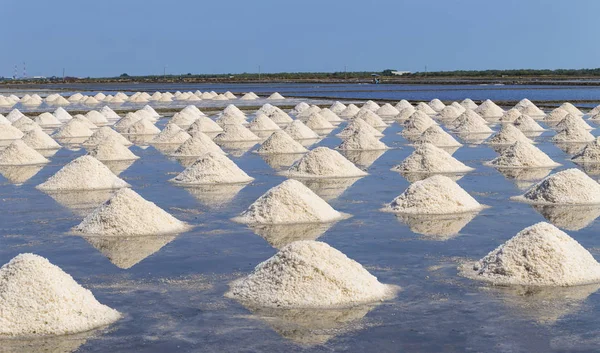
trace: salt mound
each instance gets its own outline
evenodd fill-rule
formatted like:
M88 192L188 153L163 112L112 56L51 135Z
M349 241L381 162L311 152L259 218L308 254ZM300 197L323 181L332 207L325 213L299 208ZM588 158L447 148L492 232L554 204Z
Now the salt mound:
M596 138L596 139L585 146L585 147L572 157L572 161L580 163L600 163L600 138Z
M522 106L517 107L518 110L523 114L530 116L544 116L545 114L544 112L532 103L530 105Z
M455 158L446 151L428 143L416 146L415 151L405 159L398 165L392 168L393 171L411 173L458 173L469 172L475 169L464 164Z
M231 125L243 125L248 123L245 116L242 116L234 114L223 114L216 119L216 123L220 126Z
M353 135L358 130L364 131L376 137L383 137L384 135L360 118L356 118L348 123L348 125L341 131L337 135L338 137L345 138Z
M502 128L487 141L488 144L493 145L511 145L518 141L530 143L534 143L529 139L518 129L514 125L510 124L502 125Z
M528 115L522 114L516 120L515 119L513 124L521 131L524 132L534 132L545 131L545 129L541 126L532 118Z
M336 149L345 150L367 151L378 150L384 150L388 148L383 142L379 141L379 139L371 134L363 130L358 130L354 131L352 135L344 138L342 142Z
M566 204L570 205L587 204L600 204L600 185L577 168L571 168L551 175L532 187L523 195L516 197L515 200L537 204Z
M42 127L54 127L62 125L61 121L55 117L55 116L50 113L46 112L44 112L32 120Z
M463 146L459 142L446 132L438 125L433 125L426 129L421 136L417 139L416 144L429 143L439 147L458 147Z
M463 189L451 179L442 175L434 175L424 180L418 181L410 185L402 194L397 197L389 204L384 207L383 211L389 212L411 214L455 214L460 213L473 212L481 210L482 206Z
M278 124L287 124L293 121L293 119L286 113L282 110L278 108L268 115L271 120Z
M75 232L86 234L90 234L108 236L144 236L177 233L185 231L190 227L185 223L178 220L160 208L155 204L146 200L131 189L125 188L115 193L111 198L85 218L79 225L74 228Z
M224 93L224 96L228 98L229 99L237 99L237 98L232 92L228 91Z
M218 124L209 118L205 116L200 116L187 130L188 133L193 136L198 132L207 133L212 133L221 132L224 130Z
M560 166L560 164L556 163L542 151L532 144L527 142L518 141L503 151L500 156L487 163L489 166L508 168L532 168L555 167Z
M26 116L17 109L13 109L7 116L6 114L6 118L12 123L23 117L25 117Z
M454 130L458 133L492 133L493 131L486 123L484 119L482 118L476 113L469 110L462 114L454 121L453 120Z
M445 108L446 106L445 104L438 99L437 98L432 100L427 104L431 107L431 108L437 112L439 112Z
M540 222L523 230L480 260L470 269L463 269L463 274L474 279L491 282L498 285L569 286L600 282L600 265L589 252L575 240L551 224Z
M216 144L204 133L199 132L191 138L185 141L182 145L177 148L173 154L173 156L184 157L195 157L204 155L206 153L213 152L222 154L226 153Z
M281 100L286 98L282 96L282 95L277 92L276 92L272 94L266 99L273 100Z
M347 108L344 104L338 101L336 101L331 105L329 109L334 113L337 115L339 114Z
M249 206L249 208L233 220L240 223L251 224L289 224L312 223L324 223L333 222L344 218L343 214L335 210L326 202L299 181L293 179L289 179L270 189Z
M385 103L385 104L375 111L375 114L381 117L381 116L390 117L395 116L399 114L399 110L390 104L389 103Z
M435 115L438 113L427 104L423 102L420 102L416 105L415 110L420 111L428 115Z
M598 114L599 112L600 114L600 105L599 105L595 107L589 111L587 113L588 116L594 116Z
M268 116L264 114L260 113L250 122L248 127L252 131L271 131L280 130L280 127L272 120Z
M553 135L552 141L560 143L592 142L595 138L589 131L579 127L574 127L568 127L564 129L558 133L554 136Z
M291 308L306 308L350 306L362 303L377 302L394 296L395 290L390 286L382 284L361 265L325 243L309 240L294 242L286 246L270 259L258 265L250 275L231 284L230 290L226 295L241 301L264 307Z
M113 111L110 107L106 106L105 106L101 108L100 113L108 120L113 121L117 121L121 119L121 117Z
M589 125L585 122L581 116L576 116L571 114L567 114L555 127L555 130L560 131L567 128L572 128L588 130L593 130L594 128Z
M92 136L94 132L83 123L76 119L72 119L56 131L52 136L55 138L63 138L84 137L88 137Z
M326 119L319 113L312 113L308 118L308 119L305 125L309 128L315 130L321 130L334 129L334 126Z
M434 120L425 113L421 111L415 111L404 123L404 128L401 133L406 136L407 135L419 135L423 133L428 128L437 124Z
M43 257L32 254L20 254L0 268L0 321L4 324L0 325L0 336L31 336L72 334L87 331L110 324L120 319L119 312L99 303L90 291L82 287L69 275Z
M13 140L22 138L24 135L22 131L10 125L3 124L0 128L0 140Z
M50 161L44 157L34 149L30 147L24 142L20 140L16 140L4 149L0 151L0 165L4 166L11 165L9 166L20 165L29 165L44 164Z
M504 115L504 110L497 105L492 101L488 99L481 104L477 108L473 110L484 118L497 118L502 117L503 113Z
M360 109L357 106L353 104L348 104L345 109L338 114L339 116L344 117L349 117L347 118L353 117L357 114Z
M467 109L468 108L463 107L460 103L456 102L452 102L451 106L455 108L455 109L459 111L459 115L460 114L464 113Z
M522 115L522 112L515 108L512 108L505 112L500 118L500 122L511 123L513 123L518 117Z
M316 113L320 112L321 108L315 105L311 105L309 108L303 111L297 115L297 118L304 120L305 120L311 115L314 113Z
M116 189L130 186L126 182L116 176L103 164L93 157L88 155L79 157L67 164L45 182L37 186L37 189L45 191L89 190Z
M284 130L289 135L295 140L312 139L317 139L319 138L318 134L313 131L308 127L300 120L295 120L287 126Z
M256 153L263 154L289 154L302 153L309 152L306 148L296 141L284 131L276 131L265 141L262 144L256 151Z
M7 119L1 114L0 115L0 125L11 125L11 122Z
M148 118L142 118L142 119L134 123L125 129L123 133L134 135L155 135L161 133L160 129L155 126Z
M178 184L191 185L222 184L247 183L255 179L249 176L232 161L222 153L209 152L203 155L190 166L170 181Z
M133 144L123 136L109 127L105 126L100 128L90 136L90 138L86 140L83 144L87 146L97 145L103 141L110 139L118 142L124 146L129 146Z
M362 109L355 115L355 118L360 118L375 128L384 128L388 126L379 116L372 111L364 108L360 108Z
M88 105L95 105L99 103L99 101L93 97L88 97L79 102Z
M168 123L160 133L151 140L151 143L156 144L175 144L179 143L180 144L192 137L177 125L173 123Z
M160 114L158 114L155 110L155 109L148 105L146 105L141 109L145 111L146 111L151 114L151 116L157 119L160 118Z
M230 104L223 110L223 114L239 115L240 116L244 117L245 115L245 113L236 106L234 104Z
M332 111L328 108L324 108L317 114L319 114L323 117L329 122L335 125L336 125L344 121L340 118Z
M108 139L99 143L89 150L88 155L94 157L100 161L111 161L130 160L134 160L140 158L132 153L127 147L112 139Z
M456 119L460 114L461 116L461 111L452 106L447 106L438 112L439 119Z
M92 110L85 114L86 118L92 123L97 126L101 125L105 125L109 123L107 119L104 115L99 112L95 110Z
M241 100L253 100L258 99L255 96L249 93L247 93L243 95L240 99Z
M290 112L291 114L296 115L309 108L311 106L305 102L299 102Z
M582 112L572 104L568 102L566 102L561 105L561 106L558 107L569 112L569 114L577 116L581 116L584 115L583 112Z
M305 155L298 161L293 164L284 174L291 177L314 178L332 178L361 177L368 174L358 168L337 151L324 147L317 147Z
M236 123L235 125L226 125L223 127L224 131L216 136L214 140L218 142L232 142L255 141L259 141L262 139L256 135L251 131L245 127Z
M30 147L37 150L52 149L59 149L61 146L47 134L40 129L35 129L28 132L23 136L22 141L26 143Z
M115 129L119 132L124 132L130 126L142 119L140 116L135 113L127 113L125 117L122 118L113 125L114 130Z
M37 128L41 128L39 125L32 120L27 117L24 116L13 122L12 125L13 127L17 128L23 132L27 132Z
M401 109L398 115L394 117L395 120L400 122L401 121L407 120L412 114L416 112L415 108L411 106L410 107Z
M561 108L557 108L553 110L542 120L545 122L556 122L560 121L566 117L569 113L568 111Z
M377 103L371 100L367 100L363 105L362 108L370 110L374 112L375 111L379 109L380 107Z

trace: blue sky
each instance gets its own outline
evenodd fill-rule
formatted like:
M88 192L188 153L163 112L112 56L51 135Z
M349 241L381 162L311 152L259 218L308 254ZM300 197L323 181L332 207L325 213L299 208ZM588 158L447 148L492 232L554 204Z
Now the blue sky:
M342 71L346 65L349 71L391 69L422 71L426 64L429 71L464 69L559 68L587 68L600 66L599 27L597 23L600 1L594 0L557 1L553 0L375 0L313 0L291 1L256 0L91 0L0 0L0 76L12 76L14 66L26 62L28 75L61 76L63 67L70 76L114 76L125 72L131 75L161 74L166 64L168 73L224 73L257 72L259 64L263 72L300 71Z

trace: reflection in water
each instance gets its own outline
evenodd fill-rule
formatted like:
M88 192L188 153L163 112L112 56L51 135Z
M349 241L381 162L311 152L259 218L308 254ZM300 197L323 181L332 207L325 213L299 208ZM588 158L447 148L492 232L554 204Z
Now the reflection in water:
M29 165L27 166L0 166L0 174L5 178L12 184L19 185L24 183L31 178L37 174L45 165Z
M137 160L133 159L135 160L130 160L108 161L102 161L103 164L107 167L117 176L130 167Z
M155 236L125 237L103 236L84 236L83 238L106 257L116 266L122 269L129 269L135 265L156 252L176 238L176 235L163 236L165 235Z
M36 338L24 339L0 339L0 353L69 353L77 351L80 346L81 346L97 332L97 331L90 331L78 334L57 336L48 336Z
M293 154L290 153L286 154L260 154L261 158L272 168L278 171L286 169L292 165L295 162L300 159L303 155L302 153L298 154L299 153Z
M151 141L155 138L156 134L144 135L137 135L123 134L129 141L136 145L141 146L148 146L150 142Z
M493 133L457 133L456 136L460 138L465 144L474 145L479 145L485 142L492 134Z
M200 185L192 187L185 187L183 188L201 203L201 204L214 209L222 208L231 203L236 196L247 184L223 184L219 185Z
M584 228L590 225L600 214L600 206L565 206L543 205L531 205L534 209L555 226L568 230L576 231Z
M587 143L556 143L555 145L560 149L567 154L572 155L573 155L580 151Z
M530 187L535 183L543 179L551 173L552 168L495 168L507 179L513 181L518 188L522 190L528 189Z
M272 247L279 249L295 241L304 240L314 240L318 238L328 230L334 223L309 223L305 224L292 224L256 225L249 225L252 231L266 240Z
M367 169L379 158L388 150L374 150L372 151L340 151L346 158L359 167Z
M61 205L69 209L78 216L84 217L108 200L117 190L107 189L109 190L92 190L84 191L62 192L47 192L48 195Z
M472 212L468 213L443 215L422 215L400 214L396 214L397 220L408 225L412 232L423 235L425 239L439 241L443 241L451 239L459 235L459 233L472 219L476 217L479 212Z
M248 141L244 142L218 142L219 146L226 152L232 156L238 158L242 156L255 146L259 142L255 141Z
M319 196L326 201L329 201L337 198L341 195L358 180L362 178L361 176L357 178L346 178L324 179L298 179L315 193Z
M434 175L443 175L449 178L454 181L457 181L461 179L466 173L417 173L405 172L401 172L400 175L402 175L405 179L411 183L422 180L426 179Z

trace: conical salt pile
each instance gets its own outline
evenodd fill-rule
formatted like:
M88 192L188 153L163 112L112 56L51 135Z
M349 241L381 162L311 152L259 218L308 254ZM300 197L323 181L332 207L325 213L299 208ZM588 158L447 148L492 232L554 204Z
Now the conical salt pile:
M572 205L595 204L600 204L600 185L583 172L576 168L572 168L550 175L540 182L531 187L525 194L515 197L516 200L536 204Z
M127 147L112 139L108 139L101 142L93 147L89 150L88 155L94 157L100 161L110 161L133 160L140 158L132 153Z
M540 222L521 231L515 236L500 246L473 265L463 267L461 273L470 278L486 281L498 285L560 286L572 286L600 282L600 265L589 252L576 241L568 235L549 223Z
M12 123L23 117L25 117L26 116L17 109L13 109L7 116L6 114L6 118Z
M331 105L329 109L334 113L337 115L341 113L343 110L347 108L344 104L338 101L336 101Z
M471 133L492 133L493 131L486 123L484 119L477 115L474 111L473 114L467 113L473 111L469 111L462 114L456 119L452 122L454 126L454 131L458 133L464 133L462 134Z
M373 111L373 112L379 109L380 107L377 103L371 100L369 100L363 104L362 108L364 108Z
M569 126L556 134L552 139L553 142L564 143L575 143L590 142L594 140L595 138L589 131L580 127L574 126Z
M190 125L187 131L193 137L197 132L208 133L215 133L222 132L223 128L219 126L216 122L205 116L200 116L195 122Z
M119 132L124 132L130 126L142 119L140 116L135 113L127 113L127 115L126 116L122 118L113 125L113 128Z
M357 114L360 109L355 105L353 104L348 104L345 109L341 111L338 115L342 117L346 117L348 118L353 117Z
M315 105L311 105L309 108L303 111L297 115L298 120L299 119L306 120L311 114L320 112L321 108Z
M177 184L188 185L226 184L245 183L249 183L255 179L248 175L226 156L221 153L209 152L198 159L190 166L170 181Z
M387 117L391 117L395 116L399 114L399 110L390 104L389 103L385 103L385 104L375 111L375 114L381 117L383 116Z
M531 104L517 107L517 108L521 113L529 116L533 116L540 117L545 115L545 113L540 109L532 103Z
M102 163L93 157L85 155L77 158L66 165L46 181L35 188L45 191L92 190L115 189L127 187L130 185L116 176Z
M460 173L469 172L475 169L464 164L455 158L446 151L428 143L416 146L415 151L405 159L398 165L392 168L393 171L411 173Z
M568 111L561 108L557 108L553 110L543 119L544 122L549 123L555 122L559 122L566 117L569 113Z
M463 100L460 104L467 109L469 109L473 110L477 108L478 107L476 103L471 99L469 98L467 98Z
M321 198L299 181L293 179L289 179L270 189L253 203L239 216L233 219L236 222L248 224L290 224L313 223L325 223L337 221L345 217L343 214L335 210Z
M592 109L585 114L589 116L594 116L600 113L600 105L598 105Z
M571 160L578 163L600 163L600 138L596 138L596 139L588 144L576 154L572 158Z
M423 133L429 127L437 124L434 120L425 113L421 111L415 111L403 124L404 128L401 133L401 134L405 136L412 135L419 135Z
M445 108L446 106L445 104L438 99L437 98L432 100L427 104L431 107L431 108L437 112L439 112Z
M284 131L276 131L265 141L261 145L256 151L256 153L261 154L291 154L302 153L309 152L306 148L296 141Z
M277 92L276 92L272 94L266 99L273 100L281 100L286 98L282 96L282 95Z
M121 119L121 117L109 107L107 106L105 106L100 109L100 113L109 121L117 121Z
M513 145L502 151L501 155L487 163L489 166L508 168L542 168L547 167L547 168L560 166L560 164L556 163L542 151L529 142L516 141Z
M502 125L502 128L487 141L488 144L493 145L511 145L518 141L532 143L534 142L529 139L518 129L514 125L510 124Z
M268 115L271 120L278 124L288 124L292 122L293 120L289 115L282 110L278 108L274 110L269 114Z
M375 128L384 128L388 126L379 116L372 111L364 108L360 108L362 109L355 115L355 118L360 118Z
M337 250L324 243L310 240L295 241L282 249L277 254L257 266L250 275L231 284L230 291L225 295L243 302L261 307L288 308L348 307L363 303L376 302L393 297L396 291L392 286L382 284L361 265Z
M245 127L239 124L227 125L223 127L224 131L216 136L213 141L222 142L236 142L255 141L259 141L262 139L256 135L251 131Z
M56 127L62 125L61 121L51 114L52 113L45 112L32 119L35 122L42 127Z
M100 128L91 135L89 139L86 140L83 144L86 146L91 146L96 145L108 139L114 140L118 142L124 146L129 146L133 144L123 136L109 127L105 126Z
M95 110L92 110L85 114L86 118L95 125L97 126L101 126L109 124L107 119L104 115L99 112Z
M417 140L415 144L429 143L434 145L438 147L458 147L463 146L459 142L446 132L438 125L433 125L426 129L423 133Z
M309 128L313 130L327 130L334 129L334 126L326 119L319 113L312 113L308 118L305 125Z
M216 120L216 122L219 126L223 127L226 125L243 125L248 123L245 116L240 116L240 115L228 113L229 114L223 114L219 116Z
M0 128L0 140L14 140L22 138L24 135L22 131L10 125L3 124Z
M41 128L39 125L29 118L24 116L13 122L12 125L13 127L17 128L23 132L27 132L37 128Z
M574 128L587 130L591 130L595 129L585 122L581 116L576 116L571 114L568 114L555 126L555 130L560 131L567 128Z
M342 122L343 120L332 111L328 108L323 108L319 113L321 116L334 125L336 125Z
M342 142L336 149L344 150L363 151L384 150L388 148L388 147L376 137L369 133L360 129L355 131L352 135L344 138Z
M172 155L180 157L196 157L204 155L205 153L214 152L222 154L226 153L216 144L204 133L199 132L194 136L187 140L180 146L175 151Z
M435 115L438 113L430 107L427 103L421 102L416 105L415 110L420 111L428 115Z
M60 107L53 112L53 114L59 121L64 122L68 121L72 119L72 117L64 108Z
M297 115L310 107L310 106L308 103L304 102L299 102L290 112L290 114L295 115ZM345 110L345 105L344 108Z
M191 137L187 132L182 129L177 125L173 123L168 123L159 134L154 137L151 141L151 143L156 144L182 144Z
M54 138L65 138L84 137L88 137L92 136L94 132L83 123L76 119L72 119L65 124L55 132L52 136Z
M0 336L23 337L72 334L87 331L110 324L120 319L121 315L116 311L98 302L90 291L82 287L69 275L43 257L37 255L26 253L17 256L0 268L0 323Z
M504 114L504 110L497 105L492 101L488 99L487 99L477 108L473 110L484 118L500 118Z
M435 175L423 180L415 182L408 187L402 194L397 197L389 204L384 207L383 211L389 212L409 214L455 214L469 212L475 212L482 209L482 205L473 198L463 189L451 179L442 175Z
M272 120L268 116L264 114L260 113L249 123L248 128L252 131L273 131L280 130L280 127Z
M61 146L47 134L40 129L35 129L28 132L23 136L22 141L26 143L30 147L36 150L59 149Z
M153 124L148 118L143 118L126 128L122 133L133 135L155 135L161 133L160 129Z
M254 95L250 93L247 93L243 95L240 99L241 100L253 100L257 99Z
M30 147L24 142L20 140L16 140L4 149L0 151L0 166L31 165L44 164L50 161L44 157L34 149Z
M545 131L545 129L541 126L532 118L529 115L521 114L513 123L520 131L525 132L534 132Z
M115 193L111 198L85 218L79 225L74 228L74 231L79 233L108 236L144 236L179 233L188 230L189 226L184 222L178 220L160 208L155 204L142 198L139 194L128 188L124 188Z
M309 152L291 166L284 174L291 177L316 178L332 178L361 177L368 174L358 168L338 152L326 147L318 147Z
M500 117L499 121L505 123L513 123L518 117L522 115L521 111L515 108L512 108L507 111Z
M245 117L245 113L236 106L234 104L230 104L223 110L223 114L227 114L238 115L244 117Z
M581 116L584 115L583 112L582 112L572 104L568 102L564 102L559 108L560 108L569 112L569 114L577 116Z
M284 130L289 135L295 140L312 139L317 139L319 138L318 134L313 131L308 127L301 121L297 119L288 125Z
M454 102L450 105L455 108L459 113L460 114L464 113L464 112L468 109L464 107L457 102Z
M456 119L461 113L461 111L452 106L446 106L440 111L439 111L438 115L439 119L448 120Z
M348 123L346 127L336 135L341 138L345 138L353 135L358 130L364 131L376 137L383 137L384 135L360 118L356 118Z
M228 91L224 93L224 96L228 98L229 99L237 99L237 98L232 92Z

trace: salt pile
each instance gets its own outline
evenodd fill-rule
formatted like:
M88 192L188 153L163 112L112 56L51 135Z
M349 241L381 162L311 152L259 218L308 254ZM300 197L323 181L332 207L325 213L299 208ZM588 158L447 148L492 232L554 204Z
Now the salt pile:
M280 127L272 120L268 116L264 114L260 113L249 123L248 128L252 131L271 131L280 130Z
M289 115L282 110L278 108L276 108L272 113L268 115L271 120L278 124L287 124L292 122L293 120Z
M213 152L223 154L225 154L220 147L216 144L204 133L199 132L191 138L187 140L180 146L174 151L173 156L184 157L197 157L205 154L206 153Z
M1 114L0 115L0 125L11 125L11 122L7 119Z
M569 112L569 114L577 116L581 116L584 115L581 111L572 104L568 102L566 102L561 105L561 106L558 107Z
M56 127L62 125L61 121L55 117L55 116L50 113L46 112L44 112L32 120L42 127Z
M228 98L229 99L237 99L237 98L232 92L228 91L224 93L224 96Z
M295 120L287 126L284 130L289 135L295 140L312 139L317 139L319 138L318 134L313 131L308 127L300 120Z
M524 106L520 106L516 107L521 113L530 116L544 116L545 114L544 112L532 103Z
M92 110L85 114L86 118L92 123L97 126L105 125L109 123L107 119L104 115L99 112L95 110Z
M383 137L384 135L360 118L356 118L348 123L346 127L336 135L341 138L345 138L353 135L357 131L359 130L367 132L372 135L376 137Z
M414 108L407 100L403 99L402 100L398 102L395 106L398 110L400 110L408 108Z
M520 131L525 132L534 132L545 131L545 129L541 126L532 118L529 115L521 114L513 123Z
M140 116L135 113L127 113L125 117L122 118L113 125L114 130L115 129L119 132L124 132L130 126L142 119Z
M337 115L339 114L347 108L344 104L338 101L336 101L331 105L329 109L334 113Z
M388 148L383 142L379 141L379 139L371 134L363 130L359 130L354 131L352 135L345 137L342 142L337 148L341 150L367 151L380 150L384 150Z
M596 138L596 139L588 144L576 154L572 157L572 161L580 163L600 163L600 138Z
M155 109L148 105L146 105L141 109L147 112L153 117L156 119L160 118L160 114L158 114L155 110Z
M464 113L464 112L468 109L464 107L457 102L454 102L450 105L455 108L459 113L460 114Z
M469 172L475 169L464 164L455 158L446 151L428 143L427 143L416 146L415 151L405 159L398 165L392 168L393 171L411 173L460 173Z
M569 112L561 108L557 108L553 110L542 120L545 122L558 122L565 118L569 113Z
M576 168L572 168L558 172L545 178L545 179L531 187L525 194L516 197L513 199L520 201L537 204L563 204L568 205L600 204L600 185L583 172Z
M115 193L111 198L85 218L79 225L74 228L74 231L80 233L107 236L143 236L178 233L185 231L190 227L185 223L178 220L160 208L155 204L142 198L139 194L128 188L124 188Z
M372 111L364 108L360 108L362 109L355 115L355 118L360 118L375 128L384 128L388 126L379 116Z
M466 134L471 133L492 133L493 131L486 123L484 119L482 118L476 113L470 110L462 114L456 119L452 123L455 132L460 133Z
M385 103L383 106L375 111L375 114L381 117L381 116L390 117L397 116L395 115L399 114L399 110L395 108L395 107L388 103Z
M276 92L272 94L266 99L273 100L281 100L286 98L282 96L282 95L277 92Z
M410 107L401 109L398 115L393 118L398 121L402 121L406 120L417 110L413 109L415 108L411 106Z
M249 93L247 93L243 95L240 99L241 100L253 100L258 99L255 96Z
M332 178L361 177L368 174L358 168L338 152L326 147L317 147L305 155L298 161L293 164L284 174L291 177L312 178Z
M314 113L316 113L320 112L321 108L315 105L311 105L309 108L303 111L297 115L297 118L304 120L305 120L311 115Z
M305 125L309 128L313 130L329 130L334 129L334 126L326 119L319 113L318 112L316 113L312 113L308 118Z
M477 108L473 110L484 118L500 118L504 114L504 110L497 105L492 101L488 99L487 99Z
M216 133L224 131L218 124L209 118L205 116L201 116L191 125L190 125L187 131L193 137L197 132L208 133Z
M236 124L234 125L226 125L223 127L224 131L216 136L214 140L218 142L236 142L255 141L259 141L262 139L256 135L251 131L242 125Z
M502 115L499 120L500 122L511 123L515 121L518 117L522 115L521 111L515 108L511 108Z
M325 223L337 221L345 217L343 214L335 210L321 198L299 181L293 179L289 179L270 189L249 206L249 208L233 220L240 223L251 224L291 224L314 223Z
M534 142L529 139L518 129L514 125L510 124L502 125L502 128L487 141L488 144L493 145L511 145L518 141L532 143Z
M94 132L83 123L76 119L72 119L65 124L55 132L52 136L55 138L65 138L84 137L88 137L92 136Z
M161 133L160 129L155 126L148 118L144 118L136 122L131 125L122 132L126 134L137 135L155 135Z
M13 140L22 138L24 135L22 131L10 125L3 124L0 128L0 140Z
M517 141L513 145L502 151L501 155L486 164L496 167L509 168L533 168L556 167L561 165L552 160L552 159L539 149L532 144L527 142Z
M415 107L415 110L420 111L428 115L436 115L437 113L436 111L431 108L428 104L423 102L419 102Z
M41 128L39 125L29 118L25 116L20 118L12 123L12 126L20 130L25 133L26 132L30 131L36 128Z
M363 108L370 110L374 112L380 108L380 106L375 102L371 100L369 100L365 102L362 107Z
M311 106L305 102L299 102L290 112L290 114L297 115ZM345 105L344 108L345 110Z
M589 142L593 141L595 138L589 131L580 127L570 126L555 134L552 139L553 142L564 143L568 143Z
M328 108L324 108L318 113L322 116L328 121L334 125L336 125L344 121L340 118L332 111Z
M6 114L6 118L12 123L23 117L25 117L26 116L17 109L13 109L7 116Z
M406 136L407 135L419 135L421 134L430 127L437 124L434 120L425 113L421 111L415 111L404 123L404 128L401 133Z
M23 136L22 141L32 148L36 150L59 149L61 146L47 134L40 129L35 129L28 132Z
M120 319L121 315L116 311L98 302L90 291L82 287L69 275L43 257L28 253L19 255L0 268L0 322L0 336L32 336L73 334L87 331L110 324Z
M172 123L168 123L159 134L152 139L150 143L157 144L180 144L192 137L177 125Z
M222 127L226 125L243 125L248 123L245 116L241 116L236 114L227 113L221 115L216 119L216 123L220 126Z
M128 187L127 183L112 173L106 166L92 156L81 156L67 164L45 182L37 186L37 189L45 191L92 190L114 189Z
M232 104L230 104L223 110L223 114L238 115L242 117L245 117L245 113L236 106Z
M345 109L338 114L339 116L348 118L353 117L357 114L360 109L355 105L353 104L348 104Z
M458 147L463 146L459 142L446 132L438 125L433 125L426 129L421 136L417 139L416 144L429 143L439 147Z
M232 161L222 153L209 152L198 159L190 166L170 181L177 184L188 185L223 184L248 183L255 179L248 175Z
M461 113L462 112L452 106L447 106L438 112L438 115L439 119L443 119L445 120L452 119L456 119Z
M241 301L264 307L289 308L307 308L351 306L363 303L377 302L394 296L395 290L392 286L382 284L361 265L337 250L324 243L310 240L295 241L282 249L277 254L257 266L249 276L232 283L230 290L226 295Z
M110 107L106 106L105 106L101 108L100 112L107 120L112 121L118 121L121 117L113 111Z
M26 165L31 165L44 164L50 161L44 157L39 153L24 142L20 140L16 140L0 152L0 165L3 166Z
M80 102L87 105L95 105L99 103L99 101L93 97L87 97Z
M445 108L446 106L445 104L438 99L437 98L432 100L428 103L428 104L434 111L439 112Z
M481 210L482 206L463 189L451 179L442 175L434 175L424 180L418 181L410 185L402 194L397 197L389 204L384 207L383 211L389 212L409 214L454 214L470 212L475 212Z
M588 116L594 116L598 114L599 112L600 114L600 105L599 105L595 107L589 111L587 113Z
M291 154L302 153L309 152L306 148L296 141L284 131L276 131L265 141L262 144L256 151L256 153L263 154Z
M569 286L600 282L600 265L589 252L574 239L551 224L540 222L523 230L473 265L462 269L462 274L471 278L490 282L497 285Z
M93 147L89 150L88 155L94 157L100 161L111 161L134 160L140 158L132 153L127 147L112 139L108 139L101 142Z
M89 139L88 139L83 143L85 146L89 146L96 145L104 141L109 139L114 140L118 142L124 146L129 146L133 144L123 136L109 127L105 126L100 128L91 135Z
M588 130L593 130L594 128L589 125L585 122L581 116L576 116L571 114L567 114L555 127L555 130L559 131L568 128L572 128Z

